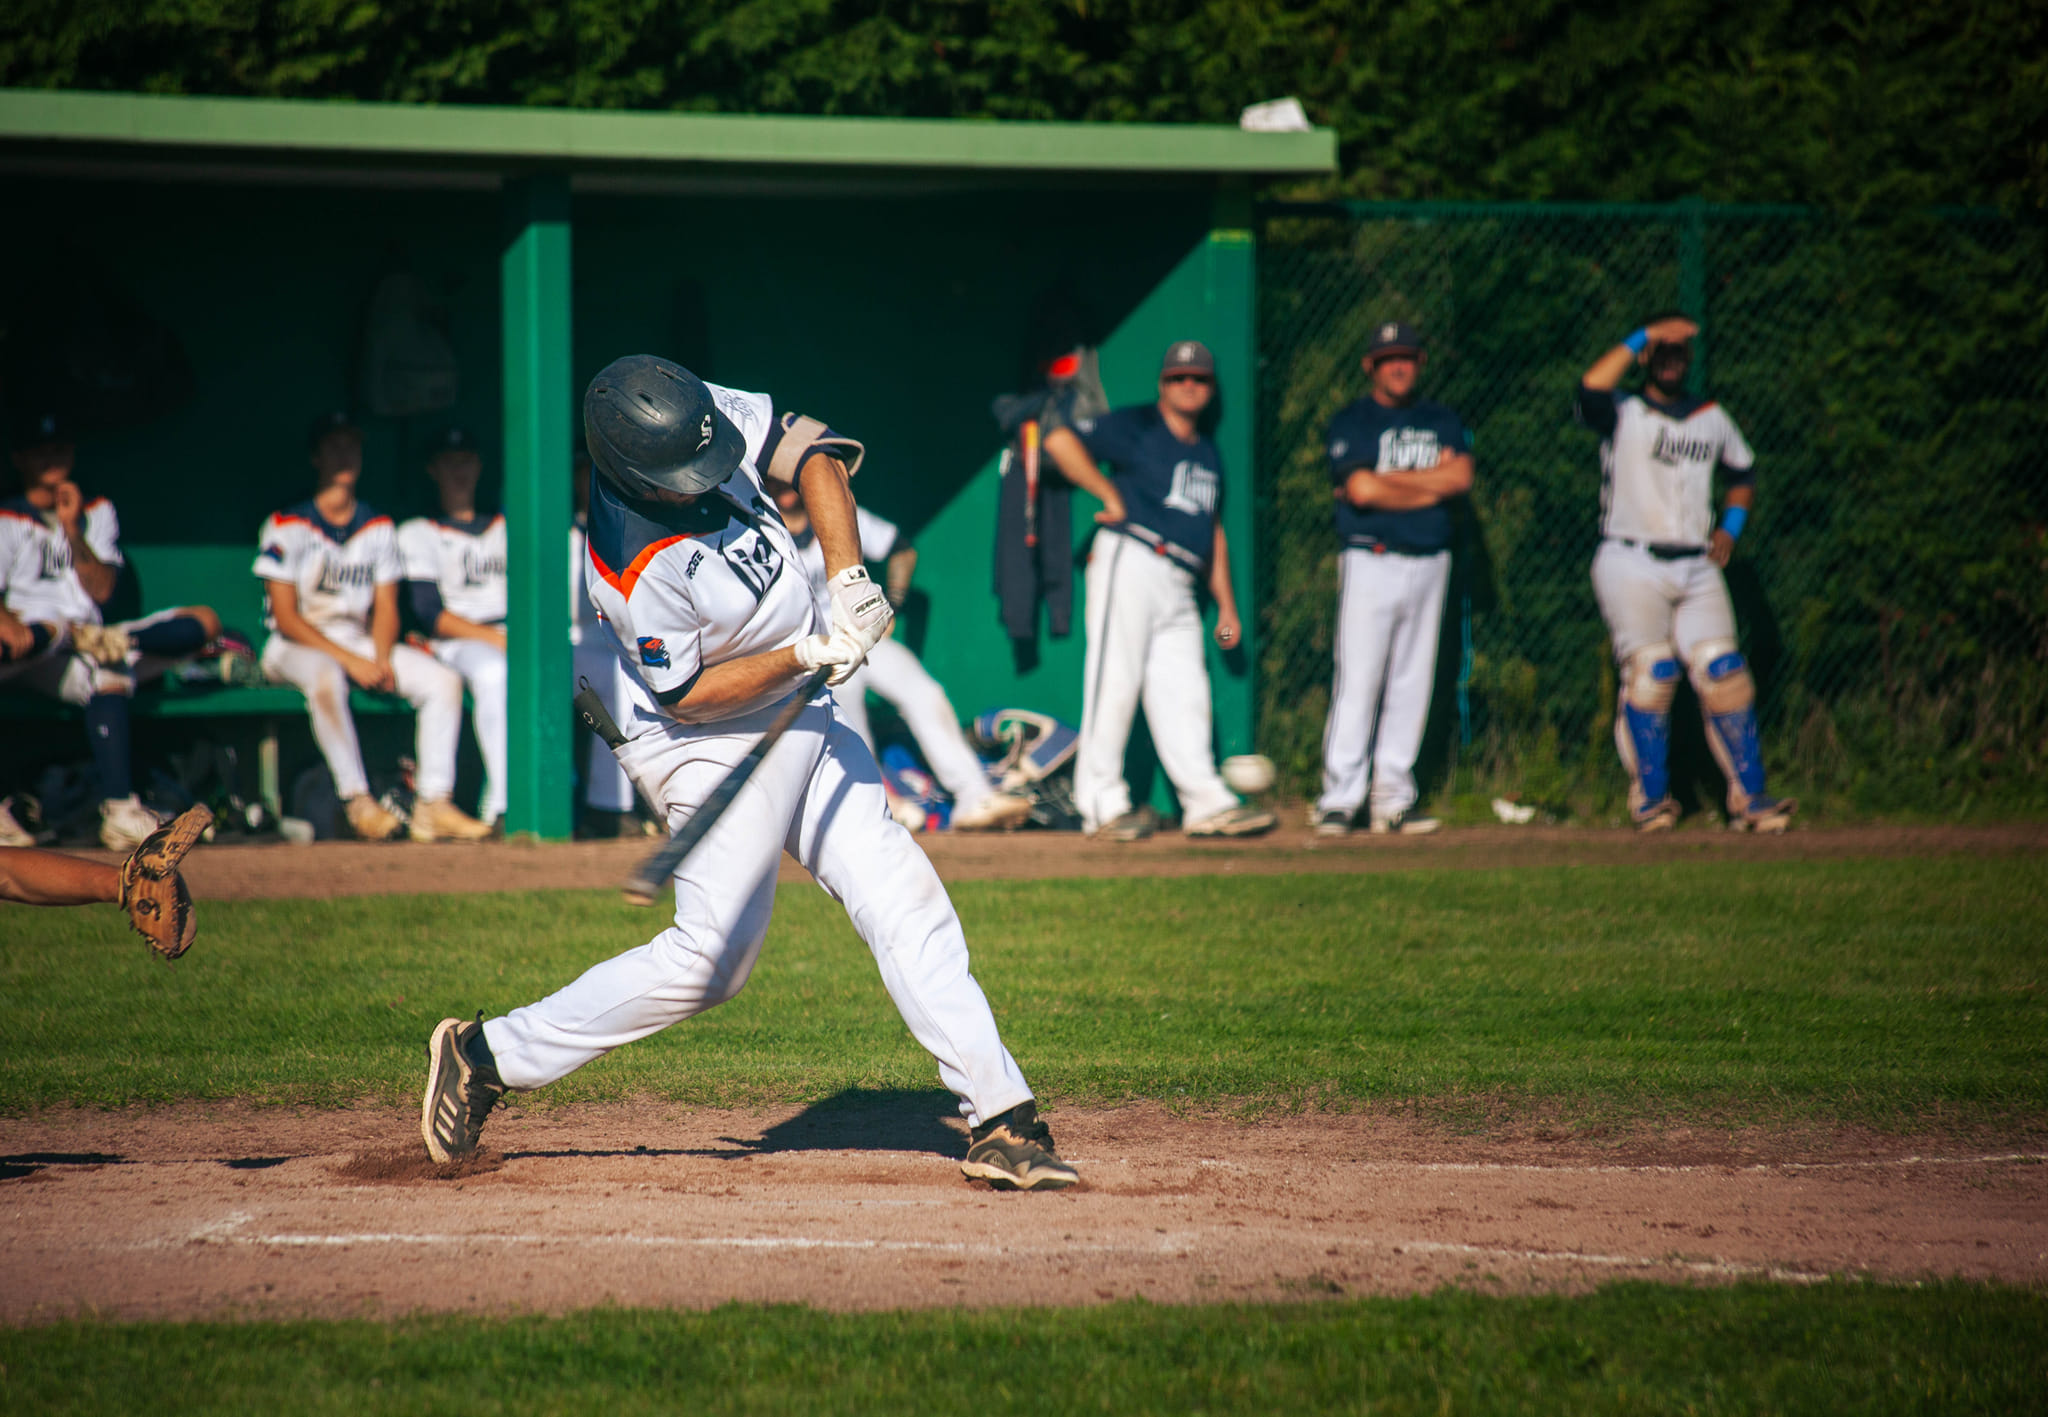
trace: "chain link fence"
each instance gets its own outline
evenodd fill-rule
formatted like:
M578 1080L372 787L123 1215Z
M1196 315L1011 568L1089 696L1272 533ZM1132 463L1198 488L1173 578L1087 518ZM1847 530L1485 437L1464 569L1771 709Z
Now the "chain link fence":
M1727 577L1759 689L1769 758L1781 788L1868 809L1957 809L1979 798L2048 805L2048 259L2043 230L1972 212L1932 212L1861 225L1790 207L1357 204L1268 206L1261 211L1260 742L1295 792L1314 791L1331 678L1337 550L1321 433L1335 411L1367 390L1358 360L1378 322L1408 320L1430 346L1420 392L1452 407L1471 431L1478 469L1444 624L1423 782L1438 799L1506 793L1580 815L1614 811L1625 787L1613 756L1614 673L1587 573L1598 539L1598 438L1572 423L1571 398L1582 370L1651 313L1677 308L1702 320L1694 383L1729 409L1758 455L1757 509ZM1694 801L1718 800L1718 782L1695 784Z

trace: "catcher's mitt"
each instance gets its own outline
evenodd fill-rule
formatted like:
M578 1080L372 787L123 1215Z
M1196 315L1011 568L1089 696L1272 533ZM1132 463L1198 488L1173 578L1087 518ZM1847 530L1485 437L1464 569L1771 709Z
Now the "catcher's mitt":
M127 911L131 925L167 963L183 954L196 936L196 920L190 895L177 866L213 822L212 812L201 804L190 809L149 835L120 867L120 904Z

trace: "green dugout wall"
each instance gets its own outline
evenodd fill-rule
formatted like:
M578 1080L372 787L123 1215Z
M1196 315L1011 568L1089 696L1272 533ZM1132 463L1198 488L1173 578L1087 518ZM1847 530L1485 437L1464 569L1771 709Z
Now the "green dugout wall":
M368 418L364 497L400 517L429 509L422 450L434 429L457 420L483 433L512 530L513 830L565 837L571 824L565 545L576 400L589 375L619 353L659 351L720 382L762 390L867 442L857 496L905 527L920 549L919 590L901 628L965 714L1012 702L1079 719L1082 636L1040 637L1037 663L1020 669L998 623L991 573L1000 438L987 411L992 396L1025 386L1031 358L1062 342L1097 341L1113 402L1149 401L1160 351L1174 338L1202 338L1217 351L1224 401L1215 434L1226 459L1225 513L1241 602L1252 594L1253 188L1264 179L1329 170L1335 147L1330 133L1248 134L1225 128L808 119L405 107L0 91L0 170L14 211L44 214L0 233L0 288L12 313L47 308L53 292L98 290L133 303L175 333L191 365L193 393L170 414L83 440L80 480L114 498L139 565L222 567L213 599L231 625L260 626L257 584L245 572L261 517L311 491L302 430L317 410L359 406L357 369L369 295L388 274L410 274L456 353L460 385L452 408L409 418ZM1220 749L1250 748L1255 644L1213 663Z

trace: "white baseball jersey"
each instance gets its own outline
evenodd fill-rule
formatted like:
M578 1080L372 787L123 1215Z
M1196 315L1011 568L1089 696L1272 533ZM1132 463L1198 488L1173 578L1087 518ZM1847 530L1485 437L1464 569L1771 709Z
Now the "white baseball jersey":
M857 530L863 562L883 562L893 553L901 539L900 529L892 522L856 505ZM808 529L796 542L803 570L812 587L815 604L824 624L830 625L831 601L824 554L813 529Z
M1717 403L1683 399L1661 405L1633 392L1602 392L1581 387L1578 402L1580 421L1602 434L1602 535L1660 545L1705 547L1713 533L1712 479L1716 465L1727 469L1736 485L1751 480L1754 456L1731 417Z
M273 514L263 525L253 572L261 579L296 586L299 613L318 629L362 630L368 626L377 588L403 579L403 568L392 520L359 501L352 521L343 527L328 523L311 500ZM278 627L267 609L266 626L274 632Z
M78 578L69 541L58 522L21 496L0 502L0 586L7 608L22 621L102 623L102 611ZM84 539L101 562L118 567L123 561L118 545L119 523L113 504L104 498L93 498L85 504L83 518Z
M399 527L397 535L405 580L433 583L437 588L444 610L476 624L498 624L506 618L508 601L507 532L503 514L461 522L443 518L413 518Z
M592 479L588 532L591 599L629 667L634 696L666 707L683 699L705 667L783 648L824 629L792 536L765 494L753 462L766 438L773 407L768 397L710 386L713 398L746 437L747 454L726 482L685 508L626 501L600 477ZM773 703L781 696L773 693L734 708L733 718Z

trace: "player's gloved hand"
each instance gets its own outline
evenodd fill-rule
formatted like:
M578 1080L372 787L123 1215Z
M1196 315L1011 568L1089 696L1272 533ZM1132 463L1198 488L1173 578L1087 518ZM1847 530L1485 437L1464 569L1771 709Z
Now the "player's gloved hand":
M832 686L844 684L864 662L867 648L849 633L837 631L830 635L822 634L807 637L792 647L796 660L807 674L828 666L833 670L826 681Z
M894 620L894 612L882 590L873 583L864 566L856 565L844 569L828 582L832 601L832 622L834 635L845 633L858 642L862 656L889 633Z

